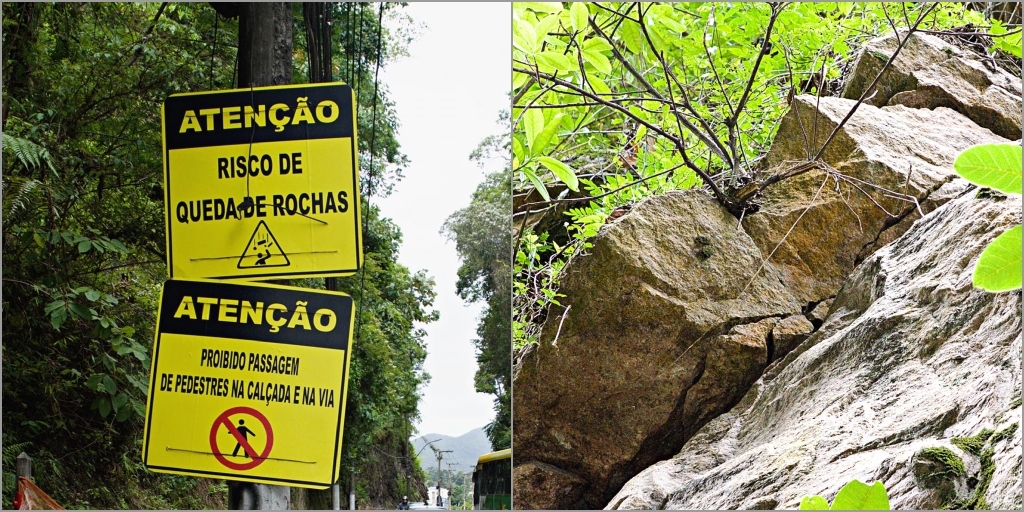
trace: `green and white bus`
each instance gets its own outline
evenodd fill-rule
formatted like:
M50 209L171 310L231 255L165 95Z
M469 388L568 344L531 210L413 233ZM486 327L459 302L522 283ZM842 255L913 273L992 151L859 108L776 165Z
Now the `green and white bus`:
M511 481L512 477L511 450L507 449L482 455L479 459L473 475L473 510L507 510L512 508L511 497Z

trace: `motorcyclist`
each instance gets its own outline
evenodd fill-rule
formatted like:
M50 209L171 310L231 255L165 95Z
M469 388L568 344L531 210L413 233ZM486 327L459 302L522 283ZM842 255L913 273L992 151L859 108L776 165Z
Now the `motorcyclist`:
M408 496L403 496L403 497L402 501L398 504L397 509L398 510L409 510L410 508L409 499L408 501Z

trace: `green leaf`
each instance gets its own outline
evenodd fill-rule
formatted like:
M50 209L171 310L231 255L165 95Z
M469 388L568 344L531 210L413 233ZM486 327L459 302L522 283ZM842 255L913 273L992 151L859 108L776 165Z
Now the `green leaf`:
M99 299L101 295L100 292L99 292L94 289L90 289L85 292L85 294L87 299L94 302Z
M143 393L147 393L148 389L146 384L130 375L126 374L127 379L135 388L139 390Z
M534 154L540 154L547 148L559 126L564 115L563 113L558 113L553 116L551 120L546 123L542 131L537 136L534 142L534 146L532 150Z
M92 247L92 242L88 240L84 240L86 241L81 241L78 245L78 249L79 253L85 253L89 251Z
M527 145L531 150L531 154L536 154L533 150L535 140L538 134L543 130L545 123L542 109L527 109L522 117L526 134L526 139Z
M954 163L954 168L957 173L972 183L997 190L1005 193L1022 194L1022 147L1015 144L984 144L968 148L957 157Z
M667 45L656 26L652 25L653 26L648 27L648 34L650 37L651 43L654 49L658 52L663 52L667 49Z
M534 27L537 47L538 51L541 47L541 44L549 34L553 30L558 26L559 20L559 16L553 15L541 18Z
M982 253L975 267L973 278L974 286L990 292L1000 292L1020 289L1022 285L1022 225L1017 225L1000 235L989 244Z
M550 196L545 186L536 174L534 169L528 167L523 171L529 181L533 184L535 188L541 195L545 201L550 201Z
M611 51L614 47L603 38L590 38L585 41L582 46L582 51L593 51L598 52Z
M69 304L69 308L72 313L82 319L87 321L92 320L92 316L91 312L89 308L79 303L73 302Z
M579 186L578 179L573 171L569 166L558 160L547 156L538 156L537 160L554 174L557 178L568 186L572 191L579 191Z
M525 151L518 137L513 136L512 140L513 152L513 158L525 158Z
M587 5L583 2L573 2L570 7L570 20L573 30L577 32L583 32L588 26L588 19L589 15Z
M49 314L58 308L63 308L67 306L64 300L57 300L47 304L44 308L44 313Z
M884 485L881 481L877 481L871 486L867 485L855 479L842 487L831 504L831 510L890 510L889 500Z
M575 67L572 62L567 56L555 51L545 51L537 54L536 57L538 64L564 72L572 71Z
M605 82L593 75L588 75L587 80L594 92L599 95L610 95L611 91Z
M111 410L111 404L109 398L110 397L102 396L97 399L98 408L100 413L103 418L106 418L110 414Z
M636 54L640 52L642 48L644 39L640 26L635 21L626 20L622 22L619 32L620 36L625 44L630 53Z
M133 408L129 406L125 406L118 409L116 415L115 420L119 422L125 421L130 415L133 410Z
M537 50L536 33L533 26L527 20L516 20L514 24L513 39L513 43L523 51L527 53L533 53Z
M112 378L108 375L104 375L102 379L102 386L105 391L109 394L113 395L116 390L116 384Z
M67 319L67 308L58 308L53 311L50 316L51 320L51 324L55 330L59 330L62 325Z
M606 74L610 73L612 69L611 64L607 57L600 53L595 51L583 51L582 55L584 59L595 67L599 71Z
M116 394L112 401L113 408L116 410L120 410L128 401L128 397L124 392Z
M805 496L801 501L799 508L801 510L829 510L829 503L821 496L816 495L812 496Z
M86 387L91 390L95 391L99 391L99 388L101 380L104 375L102 374L93 374L87 379L86 383Z

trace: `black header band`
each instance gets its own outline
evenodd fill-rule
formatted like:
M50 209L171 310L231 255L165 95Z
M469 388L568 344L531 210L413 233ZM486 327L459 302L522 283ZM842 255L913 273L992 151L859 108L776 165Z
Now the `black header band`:
M230 90L217 92L173 95L164 101L163 118L166 150L281 141L354 137L352 91L349 85L334 83ZM247 120L246 109L258 113L255 120Z
M207 281L167 280L164 285L159 314L159 333L164 334L178 334L273 342L343 350L348 350L353 314L353 299L346 295L311 291L297 288L269 287Z

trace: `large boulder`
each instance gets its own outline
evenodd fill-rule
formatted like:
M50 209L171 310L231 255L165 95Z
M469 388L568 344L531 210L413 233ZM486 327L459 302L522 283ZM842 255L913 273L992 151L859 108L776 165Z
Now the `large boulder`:
M988 61L979 60L975 55L935 36L916 32L910 36L903 49L877 83L873 94L865 102L875 106L902 104L914 108L927 108L948 107L963 114L981 126L1011 140L1021 139L1022 121L1021 79ZM858 99L898 47L899 41L896 34L891 34L869 41L860 52L854 67L854 71L843 92L843 98ZM903 31L898 38L907 37Z
M931 195L955 177L952 164L959 152L975 144L1007 141L949 108L917 109L900 105L880 108L862 104L828 145L822 159L827 166L786 180L766 189L759 213L743 217L744 227L764 254L772 254L771 260L782 272L787 289L802 302L818 302L833 296L856 265L881 245L876 243L880 233L898 225L889 235L905 231L913 221L948 199L949 194ZM777 172L813 155L855 104L853 100L831 97L798 96L793 101L766 158L770 170Z
M671 456L700 425L730 408L759 376L769 362L769 338L776 319L799 313L803 306L782 286L781 275L770 263L762 267L764 255L738 224L737 219L702 191L692 190L650 198L634 207L631 213L605 226L595 239L589 255L574 260L565 270L561 288L567 308L552 308L536 351L524 364L516 379L513 399L515 464L544 463L540 470L567 482L578 476L586 486L572 486L551 502L559 508L600 508L629 477L650 464ZM536 468L528 472L517 469L513 480L517 491L535 496Z
M1022 508L1021 469L1021 292L991 294L972 287L973 267L983 249L997 234L1022 221L1019 198L979 196L971 190L927 215L895 242L878 250L854 271L834 301L824 325L788 356L774 363L732 410L714 419L693 436L675 457L651 466L627 483L607 505L619 509L694 509L797 508L803 495L821 494L830 500L851 479L883 481L894 509L981 507L1016 509Z

